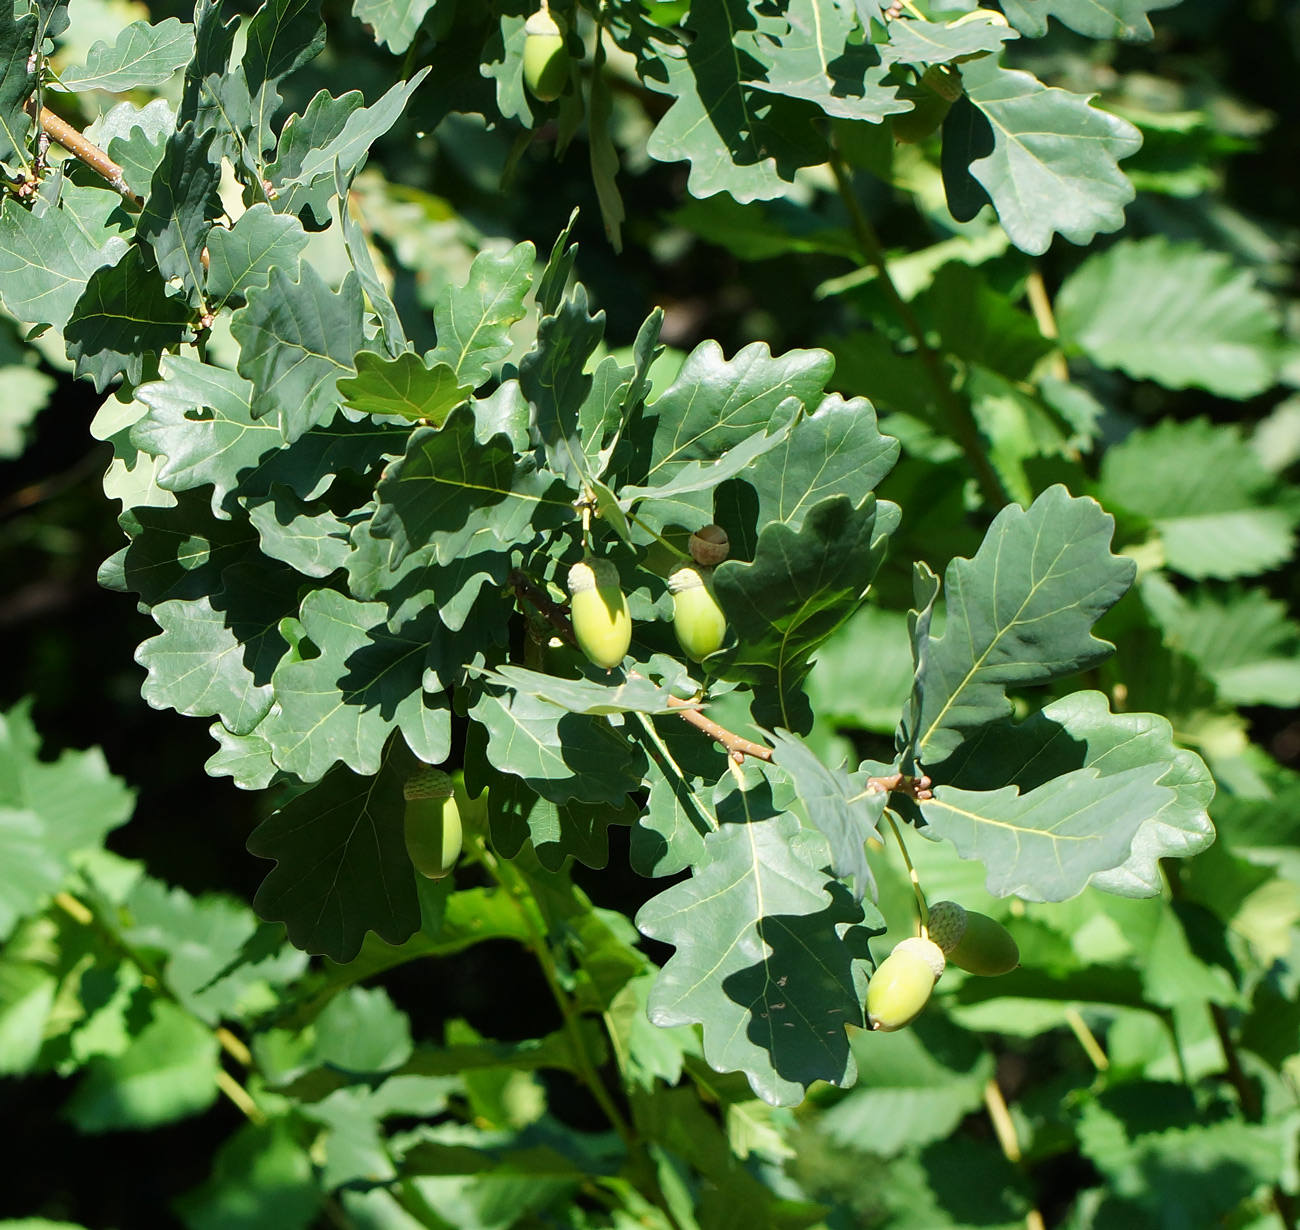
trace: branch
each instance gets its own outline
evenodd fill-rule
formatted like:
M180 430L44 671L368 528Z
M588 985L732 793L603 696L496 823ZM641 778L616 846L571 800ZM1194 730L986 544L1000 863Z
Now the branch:
M128 187L123 177L123 170L105 152L88 140L73 126L46 107L41 107L37 116L37 103L34 97L26 104L29 113L38 118L42 131L52 140L102 177L136 211L143 207L143 200Z

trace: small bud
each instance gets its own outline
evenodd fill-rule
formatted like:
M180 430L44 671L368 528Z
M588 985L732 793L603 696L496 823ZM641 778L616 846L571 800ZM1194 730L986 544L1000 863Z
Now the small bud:
M726 619L716 600L707 574L694 567L684 566L673 573L669 580L669 586L674 598L674 626L680 646L690 659L699 662L722 646L727 630Z
M424 768L407 778L403 790L405 801L404 834L408 853L417 871L431 879L441 879L451 872L459 858L462 846L462 826L451 777L443 771L432 768Z
M926 1005L935 984L945 969L945 958L941 949L929 939L912 938L900 942L889 956L877 967L868 984L866 1000L868 1023L872 1029L887 1032L902 1028L911 1023Z
M578 646L593 664L608 669L619 666L628 652L631 639L631 620L626 600L618 584L619 579L616 567L608 560L590 557L571 566L568 576L568 586L571 596L570 614Z
M928 930L930 937L945 953L950 963L970 973L983 976L995 976L1007 973L1019 965L1019 953L1015 940L1001 924L987 915L966 910L956 902L944 901L930 906Z
M725 530L719 525L711 524L693 533L688 544L691 557L702 566L712 567L726 560L729 554L729 538Z

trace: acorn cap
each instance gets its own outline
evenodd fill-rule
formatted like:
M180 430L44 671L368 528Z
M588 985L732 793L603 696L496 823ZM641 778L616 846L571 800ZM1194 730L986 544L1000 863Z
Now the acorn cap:
M705 586L705 581L698 568L690 565L684 565L673 572L668 579L668 585L670 592L674 595Z
M710 524L691 534L688 546L691 556L701 565L712 567L727 559L729 552L729 538L725 530L717 524Z
M564 31L554 16L550 13L549 8L543 7L530 15L525 24L525 32L529 35L544 35L555 36L562 35Z
M967 912L960 904L950 901L944 901L933 904L929 907L929 918L927 928L929 937L946 954L951 952L961 940L966 930L967 922Z
M403 787L404 799L410 801L431 798L450 797L454 796L454 786L451 776L442 770L426 766L407 778Z
M570 567L567 579L569 593L573 595L590 590L611 587L619 587L619 575L616 566L607 559L596 557L588 557Z
M918 937L902 940L894 949L891 956L904 952L920 959L930 966L936 982L946 969L946 959L941 948L931 940Z

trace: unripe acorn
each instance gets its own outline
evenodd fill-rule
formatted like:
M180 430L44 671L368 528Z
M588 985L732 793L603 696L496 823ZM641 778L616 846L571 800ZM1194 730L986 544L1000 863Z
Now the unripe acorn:
M929 937L945 952L948 961L969 973L985 976L995 976L1007 973L1019 965L1019 953L1015 940L1001 924L984 914L965 910L959 903L944 901L930 906L928 928Z
M566 46L563 28L547 8L543 7L529 17L525 25L526 34L523 53L523 78L528 89L538 101L551 102L561 95L569 79L570 57Z
M941 949L931 940L915 937L901 941L877 968L869 980L866 998L867 1019L871 1029L888 1032L905 1027L917 1017L927 1003L933 988L945 967L945 958Z
M719 525L711 524L695 532L690 536L688 548L693 559L703 566L712 567L726 560L729 554L729 538L725 530Z
M631 619L626 600L620 588L617 569L609 560L589 557L569 568L568 586L571 597L570 615L578 646L592 663L607 670L620 665L628 651L631 639Z
M462 845L462 826L452 780L444 771L432 768L422 768L405 781L403 791L405 800L404 831L408 853L416 869L428 879L441 879L451 872L460 856Z
M679 643L686 654L692 661L699 662L722 646L727 630L726 619L715 598L707 571L687 565L676 570L668 580L674 603L674 627Z

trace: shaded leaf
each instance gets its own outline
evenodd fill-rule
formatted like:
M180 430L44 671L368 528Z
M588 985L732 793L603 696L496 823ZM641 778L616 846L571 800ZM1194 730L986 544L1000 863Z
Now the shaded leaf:
M472 391L469 386L458 384L455 372L443 362L429 365L410 351L390 359L369 351L362 351L356 357L356 376L341 380L338 387L346 405L352 410L372 414L400 415L413 421L428 420L439 427L449 411L469 397Z

